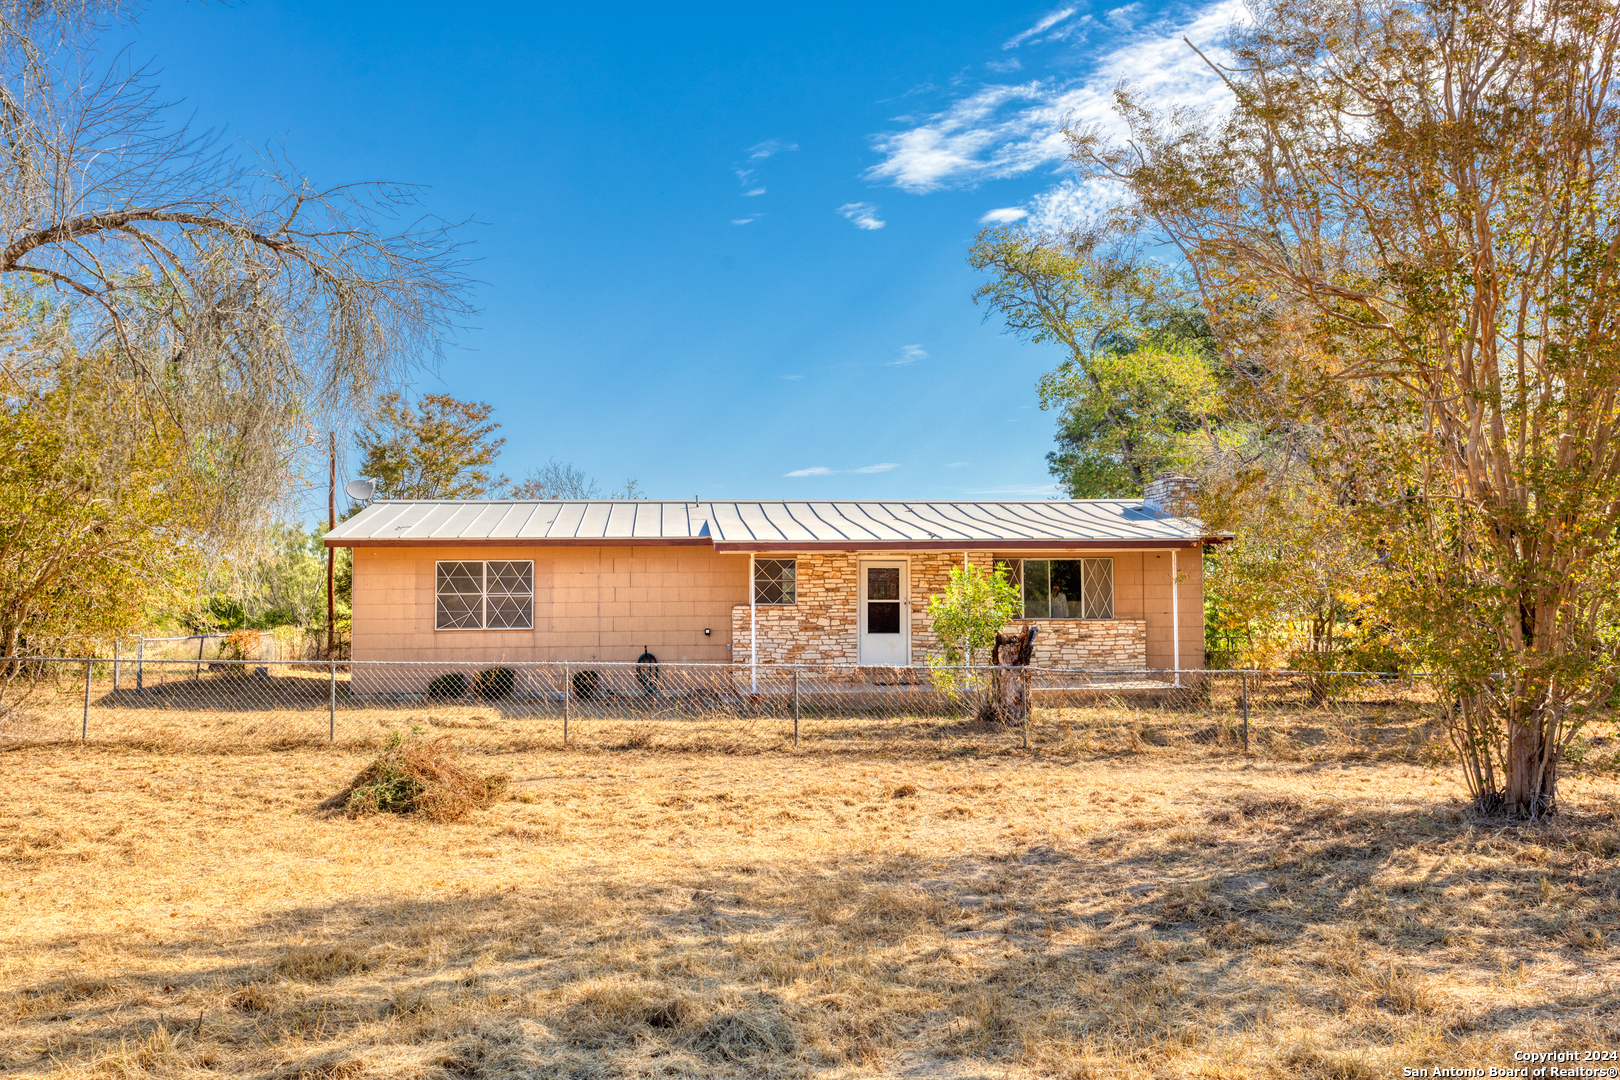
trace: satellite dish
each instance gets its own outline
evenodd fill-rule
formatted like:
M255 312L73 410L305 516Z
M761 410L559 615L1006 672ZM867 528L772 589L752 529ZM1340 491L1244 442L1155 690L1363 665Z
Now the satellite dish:
M375 491L376 485L374 481L366 479L361 479L348 482L345 488L346 495L358 502L364 502L370 499Z

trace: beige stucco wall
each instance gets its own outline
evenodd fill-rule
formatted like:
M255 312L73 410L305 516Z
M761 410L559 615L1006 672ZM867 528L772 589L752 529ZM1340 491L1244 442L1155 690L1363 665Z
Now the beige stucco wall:
M648 648L663 662L724 662L729 659L730 610L747 592L747 555L722 555L702 546L641 546L524 548L515 546L422 548L360 547L354 551L353 655L356 660L448 661L633 661ZM435 630L435 567L438 560L507 560L533 559L535 592L534 629L521 631Z
M362 547L355 549L353 655L358 660L505 662L532 661L634 661L645 647L665 662L745 662L748 658L748 555L720 554L704 547L636 545L593 547ZM798 604L757 608L761 662L856 663L857 566L862 557L908 560L913 664L921 664L938 649L926 615L928 597L943 591L951 568L962 566L962 552L798 554ZM1107 628L1108 648L1083 647L1084 627L1101 624L1050 622L1035 661L1045 666L1106 666L1115 651L1119 666L1172 667L1170 551L1052 551L1016 553L1023 558L1110 557L1115 561L1115 623L1133 621L1140 626ZM439 560L532 559L535 565L535 626L526 631L435 631L435 563ZM1203 604L1200 548L1179 550L1181 667L1203 667ZM971 564L989 566L995 552L968 552Z

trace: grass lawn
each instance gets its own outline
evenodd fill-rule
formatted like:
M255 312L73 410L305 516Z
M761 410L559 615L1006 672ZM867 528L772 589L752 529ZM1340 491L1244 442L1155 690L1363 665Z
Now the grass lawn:
M311 747L229 754L60 745L0 751L0 1075L189 1077L890 1076L1395 1077L1406 1067L1509 1065L1515 1051L1620 1050L1620 798L1613 780L1567 783L1562 816L1551 826L1510 827L1468 819L1455 772L1398 761L1260 761L1223 753L1052 754L1004 748L936 756L556 750L468 755L467 764L512 778L504 801L459 823L321 816L315 808L370 760L366 750Z

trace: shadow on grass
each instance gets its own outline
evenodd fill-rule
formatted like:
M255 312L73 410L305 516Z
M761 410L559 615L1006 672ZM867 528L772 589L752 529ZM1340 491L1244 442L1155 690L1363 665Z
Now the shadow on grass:
M287 907L221 935L164 926L134 943L115 933L46 941L50 969L69 972L88 954L116 957L116 977L50 977L16 991L5 1008L17 1030L10 1066L109 1069L128 1056L150 1074L227 1065L261 1075L347 1075L410 1062L426 1075L609 1075L660 1070L671 1075L796 1075L826 1064L955 1059L1059 1072L1112 1061L1167 1072L1191 1044L1264 1058L1303 1027L1317 1029L1353 1060L1382 1060L1404 1039L1489 1040L1533 1022L1548 1046L1571 1023L1620 1011L1620 992L1610 983L1554 1003L1454 1005L1446 987L1479 988L1510 975L1509 961L1612 965L1616 942L1570 933L1595 910L1612 910L1619 875L1606 819L1504 830L1471 821L1449 804L1387 812L1278 793L1259 793L1214 808L1196 829L1131 823L1066 844L1041 843L981 857L895 854L834 858L814 868L763 861L609 878L587 865L552 879L457 897Z

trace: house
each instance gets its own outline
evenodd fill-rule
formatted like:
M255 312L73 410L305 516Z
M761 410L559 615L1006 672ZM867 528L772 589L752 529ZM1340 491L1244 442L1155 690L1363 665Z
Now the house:
M1162 486L1146 500L951 501L378 501L330 532L324 543L354 549L352 655L357 660L504 662L532 661L631 662L648 651L664 662L914 666L941 652L927 615L928 598L944 590L952 567L1001 565L1020 586L1024 620L1039 623L1034 665L1099 670L1186 669L1203 667L1202 547L1217 540L1199 522L1165 512Z

